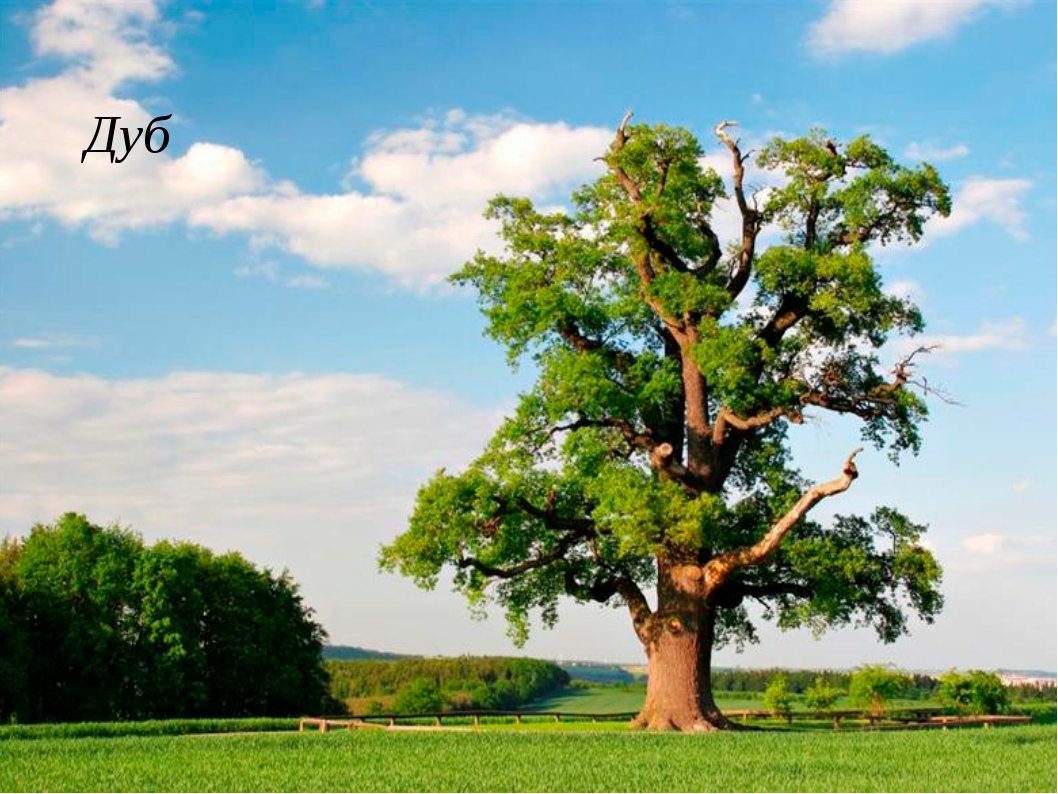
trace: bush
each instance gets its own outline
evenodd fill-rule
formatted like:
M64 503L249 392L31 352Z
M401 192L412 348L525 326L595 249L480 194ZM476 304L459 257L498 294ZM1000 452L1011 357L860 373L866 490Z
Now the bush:
M952 670L941 677L937 697L941 702L962 714L998 714L1008 707L1008 694L998 675L977 670L973 670L962 673Z
M869 707L872 713L879 714L883 711L886 702L899 697L904 693L909 682L908 677L889 665L864 665L853 672L850 679L849 698L854 705Z
M817 711L826 711L830 710L843 693L839 689L829 686L822 676L817 676L812 686L805 691L805 702L808 708Z
M779 673L772 678L765 690L762 700L764 707L774 715L789 718L792 711L793 696L789 691L785 674Z
M397 713L404 714L428 714L437 713L442 710L444 702L440 689L434 681L426 678L416 678L404 690L399 693L394 703L394 708Z

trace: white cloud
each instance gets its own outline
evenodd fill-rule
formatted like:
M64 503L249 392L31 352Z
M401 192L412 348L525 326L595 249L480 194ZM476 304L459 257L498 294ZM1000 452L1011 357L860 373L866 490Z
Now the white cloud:
M935 355L943 355L989 351L994 350L1017 351L1025 350L1030 345L1026 324L1022 318L1016 316L1002 322L984 323L977 332L965 334L925 335L909 340L900 340L899 346L903 349L909 350L919 346L938 346Z
M1005 540L1005 536L997 533L986 533L965 538L962 545L964 549L976 554L992 554L998 552L1004 544Z
M193 143L182 156L149 153L142 137L122 164L112 164L107 154L89 154L80 163L82 151L90 145L99 116L120 116L117 127L128 127L134 139L137 127L147 127L156 114L134 100L118 96L116 90L128 82L157 80L170 74L175 68L168 55L150 39L163 27L155 4L147 2L114 4L59 1L35 14L31 38L39 55L56 55L67 62L56 76L31 79L24 84L0 88L0 219L48 216L70 227L86 227L95 238L112 243L123 230L179 221L191 208L260 188L266 179L262 171L236 149L211 143ZM117 130L114 143L120 157L123 152L122 130ZM96 149L105 146L109 122L105 122Z
M284 284L289 287L308 289L322 289L329 286L328 282L324 279L318 276L306 274L290 277L284 280Z
M934 162L954 159L966 156L970 151L969 147L964 144L958 144L945 148L926 143L910 142L905 151L905 156L913 160Z
M492 227L481 216L487 198L502 191L543 200L560 194L564 200L570 188L602 171L595 159L604 150L613 132L604 128L528 122L509 115L469 116L456 109L417 128L376 133L368 140L364 156L353 162L345 190L331 194L307 194L288 182L273 180L240 149L207 142L192 142L181 156L147 153L142 138L122 164L112 164L106 154L90 153L79 162L95 131L95 116L120 116L118 127L145 127L158 114L117 91L128 82L157 80L174 73L175 65L156 40L164 28L156 4L85 4L61 0L36 13L31 36L37 54L57 56L66 63L57 74L0 89L0 218L50 217L69 227L86 229L97 240L114 244L126 230L177 223L222 233L245 233L258 245L275 245L317 266L375 269L410 284L440 280L479 248L496 245ZM124 149L120 128L114 138L119 157Z
M1024 196L1032 186L1032 181L1025 179L994 179L983 177L971 177L965 181L953 197L951 215L946 218L935 216L927 222L924 240L952 234L977 223L986 221L998 226L1016 239L1026 240L1029 236L1026 225L1027 214L1023 206Z
M12 347L27 350L43 350L77 348L98 348L101 341L93 337L80 336L75 334L46 332L31 336L17 338L11 342Z
M78 510L97 523L122 522L143 533L149 541L170 536L202 543L218 551L237 549L259 564L290 569L336 639L384 647L456 653L466 638L492 636L492 651L506 647L501 621L479 629L467 616L463 600L445 593L423 594L401 577L378 575L377 548L404 530L417 488L442 464L458 471L479 452L500 419L499 410L477 408L447 394L416 389L383 376L367 374L273 375L185 372L147 379L111 380L85 375L59 376L31 370L0 368L0 435L5 453L0 457L0 533L25 534L35 521L51 522L64 511ZM407 626L415 626L415 638L407 637Z
M367 189L324 195L303 193L289 185L278 186L265 194L234 197L216 205L200 207L190 213L189 224L221 233L243 232L262 245L275 245L320 267L368 268L380 270L407 284L438 282L479 248L495 248L494 227L481 216L487 200L497 193L525 195L538 200L561 194L602 171L594 158L604 150L613 132L602 128L523 122L509 116L469 116L453 110L442 121L428 120L422 128L397 130L372 136L365 156L354 163L349 176L362 182Z
M830 56L856 52L891 54L917 43L946 36L978 16L982 10L990 6L1010 6L1009 0L961 0L954 2L911 0L831 0L825 15L811 26L808 32L807 43L812 53L818 56Z
M1019 495L1028 491L1033 485L1033 480L1027 478L1015 482L1012 486L1012 490L1014 494Z

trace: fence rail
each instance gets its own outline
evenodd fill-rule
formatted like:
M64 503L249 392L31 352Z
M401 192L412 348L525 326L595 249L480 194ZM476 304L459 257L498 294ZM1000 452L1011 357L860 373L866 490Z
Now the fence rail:
M614 722L631 720L638 712L582 713L575 712L479 710L420 714L367 714L344 717L305 717L300 719L298 730L302 732L311 726L326 733L333 728L405 728L443 727L446 719L450 728L453 722L471 723L477 727L485 719L509 719L520 725L525 718L551 719L556 722L568 721ZM789 725L795 720L832 721L834 730L840 730L843 721L855 720L866 721L869 728L946 728L950 726L1020 724L1033 722L1029 716L997 715L961 716L946 714L944 707L932 706L891 708L880 712L859 710L799 711L781 715L765 710L731 710L724 713L728 718L744 720L786 718Z

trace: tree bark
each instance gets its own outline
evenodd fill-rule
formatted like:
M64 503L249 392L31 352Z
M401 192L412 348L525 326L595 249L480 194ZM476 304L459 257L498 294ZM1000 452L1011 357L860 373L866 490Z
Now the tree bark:
M678 572L684 569L659 563L658 608L653 617L651 630L644 643L648 659L648 679L646 700L641 711L633 721L633 726L650 730L709 731L736 728L719 710L712 696L711 663L717 606L697 593L701 583L677 581Z

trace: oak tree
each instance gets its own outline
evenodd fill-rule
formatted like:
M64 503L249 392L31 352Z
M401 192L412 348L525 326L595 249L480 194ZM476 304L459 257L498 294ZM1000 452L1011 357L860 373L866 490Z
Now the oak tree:
M871 625L885 642L906 632L909 612L929 621L941 606L939 566L919 540L924 529L889 507L865 517L838 516L828 528L806 518L813 506L848 489L858 475L852 452L830 480L810 485L791 461L787 433L807 419L833 413L857 417L865 440L896 455L917 451L927 409L913 354L884 366L880 350L893 334L921 332L921 313L908 299L885 292L871 247L919 239L929 216L950 212L949 191L930 164L906 168L866 136L839 145L817 130L794 140L774 139L761 148L755 163L780 184L754 193L745 176L749 157L724 121L713 130L734 175L729 185L703 162L703 148L688 130L631 124L628 113L603 156L606 174L574 195L570 212L543 212L526 199L499 196L489 204L486 215L498 221L505 249L499 256L479 251L452 279L477 291L491 337L507 347L512 362L530 357L539 376L477 460L461 473L438 472L421 490L407 530L382 551L381 564L432 588L445 568L476 609L491 601L503 606L515 640L524 641L531 613L552 625L561 596L625 606L648 659L649 689L636 725L658 729L706 730L732 726L713 702L709 665L714 647L756 638L747 599L784 627ZM712 209L730 190L739 218L735 240L720 240Z

